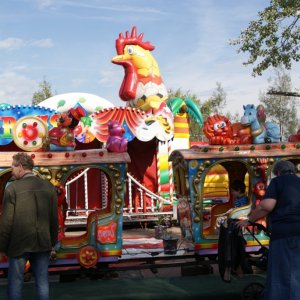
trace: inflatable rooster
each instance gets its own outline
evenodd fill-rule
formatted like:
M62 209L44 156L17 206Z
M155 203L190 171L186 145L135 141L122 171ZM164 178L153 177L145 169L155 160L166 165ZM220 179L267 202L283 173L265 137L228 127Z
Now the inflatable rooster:
M125 72L125 74L119 93L121 99L127 102L128 106L141 109L147 112L152 109L158 109L162 103L167 99L167 91L161 76L157 61L155 59L150 52L156 48L148 42L142 41L143 33L137 36L136 27L132 27L131 36L127 30L125 38L121 32L116 42L117 56L112 59L113 64L123 65Z

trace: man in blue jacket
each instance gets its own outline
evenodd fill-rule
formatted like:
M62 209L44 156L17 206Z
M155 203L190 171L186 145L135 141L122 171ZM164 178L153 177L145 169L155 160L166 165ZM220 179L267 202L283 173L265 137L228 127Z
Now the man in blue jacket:
M58 228L57 199L56 191L52 184L48 181L35 176L33 172L34 163L31 157L25 153L18 153L13 156L12 169L12 175L16 180L5 188L3 203L3 211L0 220L0 251L6 254L9 258L8 279L7 294L9 300L18 300L22 298L22 293L24 269L27 260L29 260L31 268L35 277L37 299L41 300L45 300L49 299L48 267L50 253L57 240Z

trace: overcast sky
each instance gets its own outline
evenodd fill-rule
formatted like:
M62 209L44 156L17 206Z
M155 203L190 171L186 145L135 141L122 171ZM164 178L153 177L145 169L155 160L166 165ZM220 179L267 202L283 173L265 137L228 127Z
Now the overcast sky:
M131 31L132 26L136 25L138 33L144 32L144 41L150 41L155 47L153 54L157 60L166 86L175 90L179 88L197 95L203 101L208 98L216 87L216 82L220 82L227 93L227 110L241 113L243 104L253 103L257 105L259 92L268 90L270 71L261 77L251 78L251 68L241 65L247 57L236 52L237 48L228 44L229 39L237 38L242 29L246 28L250 21L256 18L258 12L268 5L269 1L261 0L146 0L11 0L0 2L0 102L15 104L30 104L34 93L38 88L38 84L44 79L50 82L55 93L81 92L90 93L103 97L120 107L126 104L119 99L119 90L124 74L123 67L111 63L111 58L116 55L115 42L120 32ZM299 88L300 70L299 65L291 72L293 86Z

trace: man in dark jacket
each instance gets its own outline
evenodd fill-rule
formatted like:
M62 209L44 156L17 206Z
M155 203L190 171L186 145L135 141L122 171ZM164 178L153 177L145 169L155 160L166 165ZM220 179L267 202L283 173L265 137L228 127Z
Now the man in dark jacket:
M26 261L29 260L31 268L35 277L37 292L37 299L44 300L50 299L49 298L48 268L50 252L57 240L58 228L57 197L55 189L49 181L36 177L32 172L34 165L32 158L27 153L18 153L13 156L12 169L12 175L16 180L9 185L5 190L3 202L3 212L0 219L0 252L4 252L9 258L8 279L8 284L7 291L9 300L17 300L22 298L23 277Z

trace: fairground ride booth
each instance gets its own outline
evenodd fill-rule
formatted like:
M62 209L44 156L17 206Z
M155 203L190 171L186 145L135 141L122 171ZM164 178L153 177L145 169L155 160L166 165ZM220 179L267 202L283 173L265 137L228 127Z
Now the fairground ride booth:
M227 218L239 219L246 217L261 199L272 176L272 168L277 160L288 160L294 163L299 171L300 161L300 143L275 143L273 144L227 145L220 146L214 145L195 147L188 150L178 150L173 152L170 158L173 164L175 188L179 209L185 207L184 213L179 213L179 220L183 232L187 231L186 227L190 226L196 253L200 255L217 255L219 227L222 221ZM234 208L233 199L229 188L232 182L237 179L244 181L246 186L246 194L249 200L246 206ZM268 245L270 239L261 231L255 231L254 236L246 232L244 236L247 242L246 250L253 253L259 249L259 245L255 239L256 237L264 245ZM266 219L259 220L266 226Z
M74 265L89 268L105 262L118 260L122 252L123 209L125 193L124 179L126 175L127 164L131 161L127 152L117 153L109 152L96 143L89 143L90 149L85 149L82 143L82 149L76 150L69 145L59 151L44 149L45 141L49 135L49 131L58 115L50 109L36 106L6 106L1 109L0 148L0 214L2 211L4 190L11 180L11 165L13 155L19 152L27 152L32 158L35 165L33 170L35 175L51 182L58 190L59 240L55 247L56 259L49 264L56 267ZM67 214L74 219L84 220L81 230L71 235L66 235L66 226ZM8 257L1 255L0 260L0 273L5 276L8 266ZM71 208L72 202L76 202L76 206ZM24 211L24 218L28 217Z

